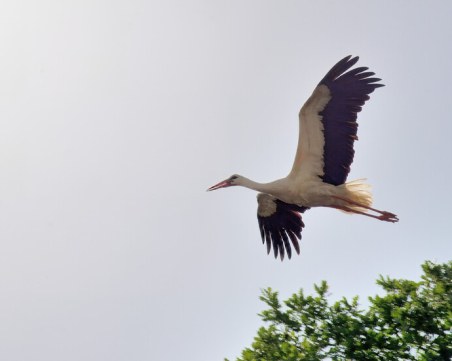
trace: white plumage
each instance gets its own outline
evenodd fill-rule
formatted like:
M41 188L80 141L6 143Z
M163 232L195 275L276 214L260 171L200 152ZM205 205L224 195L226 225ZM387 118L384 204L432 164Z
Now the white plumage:
M279 254L282 260L286 252L291 258L291 244L298 253L302 229L304 225L300 214L312 207L332 207L346 212L359 214L390 222L398 222L398 217L392 213L372 208L372 197L369 186L362 179L346 182L354 154L353 144L357 137L357 115L373 90L384 85L378 83L381 79L372 77L375 73L367 72L368 68L362 67L349 70L359 59L348 56L337 63L325 76L302 107L299 114L299 136L297 150L292 169L287 177L268 183L259 183L239 175L234 175L208 189L209 191L232 186L242 186L259 192L258 197L258 220L263 242L266 242L268 253L273 245L275 258Z

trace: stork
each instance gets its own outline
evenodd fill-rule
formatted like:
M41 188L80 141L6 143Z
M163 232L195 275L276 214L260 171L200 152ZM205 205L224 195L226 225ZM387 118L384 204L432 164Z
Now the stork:
M292 254L291 243L297 253L300 253L299 241L304 227L301 214L312 207L329 207L350 213L358 214L389 222L398 222L398 217L393 213L372 208L372 196L369 185L362 179L346 182L354 155L353 145L357 137L357 115L374 90L385 85L378 83L381 79L373 77L375 73L367 71L368 67L358 67L350 70L360 57L347 56L334 65L317 86L299 112L299 132L298 145L292 169L286 177L269 183L258 183L240 175L235 174L207 189L211 191L232 186L241 186L260 192L257 196L258 206L257 216L262 242L266 244L268 254L273 246L275 259L279 255L282 261L285 255L290 259Z

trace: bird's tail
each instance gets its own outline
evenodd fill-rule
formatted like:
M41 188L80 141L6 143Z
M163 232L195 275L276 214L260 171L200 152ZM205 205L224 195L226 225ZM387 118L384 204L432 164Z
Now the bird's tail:
M358 179L346 183L339 186L344 188L344 198L348 199L360 205L367 207L371 207L372 205L373 197L372 199L371 187L369 184L365 183L366 179ZM368 210L357 205L349 204L347 206L352 209L363 212Z

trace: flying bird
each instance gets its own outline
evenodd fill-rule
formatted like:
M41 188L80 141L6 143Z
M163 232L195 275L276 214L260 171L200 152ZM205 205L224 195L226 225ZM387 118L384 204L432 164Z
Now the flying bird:
M331 207L350 213L359 214L389 222L398 222L398 217L393 213L372 208L372 196L369 185L362 179L346 182L354 155L353 145L357 137L357 115L374 90L385 85L378 82L382 80L374 77L375 73L368 71L368 67L358 67L351 69L357 62L359 57L347 56L334 65L317 86L299 112L299 132L298 145L292 169L286 177L269 183L259 183L237 174L230 177L209 188L208 191L234 186L241 186L260 192L257 196L258 206L257 215L262 241L267 247L267 254L273 248L274 256L283 259L286 253L289 259L292 254L291 244L296 252L300 253L299 241L304 227L301 214L312 207Z

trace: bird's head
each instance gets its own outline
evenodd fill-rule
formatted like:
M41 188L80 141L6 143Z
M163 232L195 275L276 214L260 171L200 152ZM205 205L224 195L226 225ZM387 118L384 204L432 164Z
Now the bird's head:
M211 191L232 186L235 186L240 185L240 181L241 177L240 175L234 174L228 178L218 183L207 189L207 191Z

